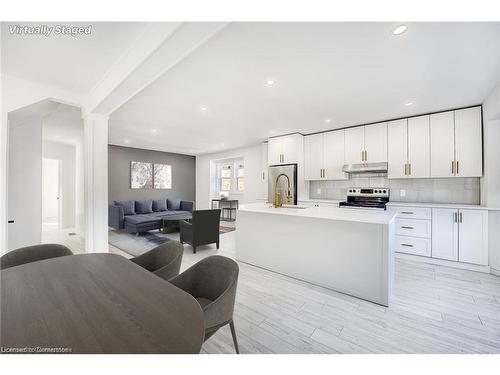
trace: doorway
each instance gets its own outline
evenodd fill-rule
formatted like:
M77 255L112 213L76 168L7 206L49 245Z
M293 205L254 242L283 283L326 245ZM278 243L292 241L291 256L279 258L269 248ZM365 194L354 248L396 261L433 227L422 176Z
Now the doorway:
M43 158L42 163L42 232L48 232L62 229L62 214L63 210L62 203L63 205L61 180L62 172L62 160L55 159Z

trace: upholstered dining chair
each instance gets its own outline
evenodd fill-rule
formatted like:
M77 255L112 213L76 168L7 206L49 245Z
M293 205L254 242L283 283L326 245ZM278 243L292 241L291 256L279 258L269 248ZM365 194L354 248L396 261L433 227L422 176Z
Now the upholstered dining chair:
M221 213L220 209L212 209L210 210L197 210L192 212L192 218L190 223L184 220L179 221L180 231L180 242L183 243L185 242L189 244L193 247L193 253L196 253L197 246L216 243L216 248L219 249L220 234L220 219Z
M0 269L5 269L24 264L57 257L73 255L72 251L65 246L58 244L40 244L16 249L4 254L0 259Z
M203 310L205 323L205 336L204 341L208 340L217 330L226 325L229 324L236 352L239 354L239 352L233 318L234 307L239 269L238 265L234 260L222 256L214 255L206 258L200 261L176 277L170 280L171 283L190 294L197 300Z
M182 244L172 241L158 246L147 252L130 260L149 271L166 280L168 280L178 275L179 273L183 255L184 248Z

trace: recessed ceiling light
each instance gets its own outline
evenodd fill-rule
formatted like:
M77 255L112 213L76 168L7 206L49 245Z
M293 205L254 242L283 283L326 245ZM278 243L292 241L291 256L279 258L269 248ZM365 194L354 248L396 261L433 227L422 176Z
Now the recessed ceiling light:
M124 141L122 141L126 144L130 144L130 140L128 139L124 139Z
M151 129L151 133L154 134L155 134L159 131L156 129Z
M329 119L325 119L325 123L330 123L331 121L331 119L327 118Z
M409 101L404 104L406 107L409 107L413 105L413 102Z
M408 27L406 27L408 26L403 24L396 27L393 31L393 35L400 35L406 32Z
M276 81L274 79L270 79L266 81L266 83L268 86L272 86L275 85Z
M56 135L55 138L58 139L62 138L62 136L60 135Z
M202 106L199 108L203 111L207 111L208 109L208 107L206 106Z

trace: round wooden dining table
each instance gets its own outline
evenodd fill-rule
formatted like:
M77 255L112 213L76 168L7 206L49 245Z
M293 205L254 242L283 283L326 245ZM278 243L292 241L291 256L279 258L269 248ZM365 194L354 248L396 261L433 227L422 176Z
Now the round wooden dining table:
M5 353L199 353L204 339L204 318L200 305L191 295L119 255L102 253L65 256L39 261L1 270L1 351Z

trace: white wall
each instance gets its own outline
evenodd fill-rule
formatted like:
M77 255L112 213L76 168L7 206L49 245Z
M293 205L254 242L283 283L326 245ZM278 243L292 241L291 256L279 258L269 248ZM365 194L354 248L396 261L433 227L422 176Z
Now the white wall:
M243 158L245 169L245 191L236 198L242 203L255 202L258 198L262 198L262 190L260 185L261 177L262 147L260 144L255 146L223 152L198 156L196 158L196 207L199 209L205 209L210 208L212 198L217 198L216 193L216 179L211 179L211 175L216 176L215 170L217 161L223 159L232 159Z
M43 141L43 158L62 160L61 186L62 198L62 221L61 219L62 228L74 228L76 224L76 157L76 149L75 145L60 143L61 142Z
M482 204L494 207L500 207L500 81L496 87L483 103L483 112L484 166L484 175L481 188L482 196ZM490 211L489 218L489 265L500 275L500 212L496 211Z

